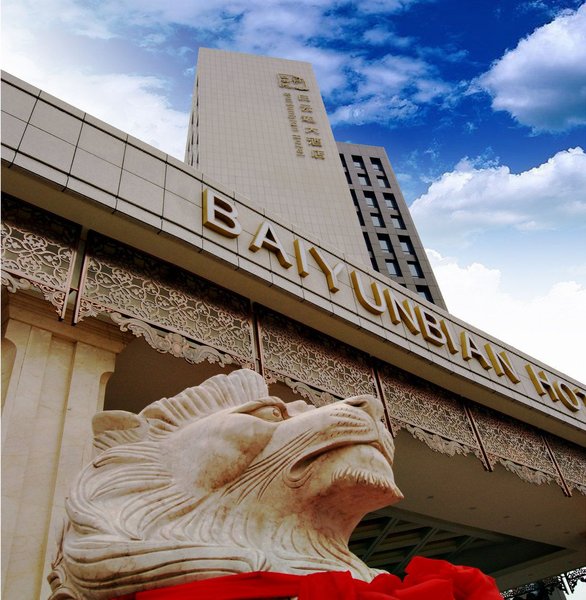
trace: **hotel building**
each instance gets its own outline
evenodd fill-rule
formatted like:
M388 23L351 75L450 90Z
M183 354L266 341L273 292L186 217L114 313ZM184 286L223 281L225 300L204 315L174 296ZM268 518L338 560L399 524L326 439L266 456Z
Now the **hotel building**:
M373 269L392 278L396 282L417 293L426 300L446 309L445 303L420 239L384 148L372 146L337 142L342 164Z
M317 405L366 392L380 397L396 444L395 475L406 499L397 506L367 515L353 535L350 548L371 566L399 573L415 554L476 566L495 577L503 591L551 576L552 587L567 585L557 575L570 572L570 587L581 576L586 546L583 518L586 508L586 386L446 312L427 279L434 305L419 294L419 276L398 283L374 270L349 191L364 192L348 186L339 156L347 151L335 143L310 64L201 50L185 163L6 73L2 79L2 305L2 451L2 596L7 600L50 598L47 576L59 542L68 487L80 468L91 459L91 417L104 408L137 412L150 402L236 368L249 367L263 374L273 394L287 401L302 398ZM424 258L413 241L416 259L426 277Z

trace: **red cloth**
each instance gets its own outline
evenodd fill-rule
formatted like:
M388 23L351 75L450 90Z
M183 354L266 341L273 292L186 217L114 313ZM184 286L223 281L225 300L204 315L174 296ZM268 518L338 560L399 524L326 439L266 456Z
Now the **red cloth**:
M297 575L269 572L245 573L209 579L123 596L116 600L253 600L297 597L302 600L498 600L502 599L494 580L475 568L453 565L447 561L415 557L407 567L404 582L392 574L380 574L370 583L354 579L349 572L323 572L307 575Z

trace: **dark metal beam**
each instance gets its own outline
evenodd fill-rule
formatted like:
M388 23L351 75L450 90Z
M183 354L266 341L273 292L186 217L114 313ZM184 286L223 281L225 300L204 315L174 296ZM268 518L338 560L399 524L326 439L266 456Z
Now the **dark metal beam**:
M459 544L455 550L446 557L446 560L453 561L456 556L474 542L477 538L472 536L468 536Z
M415 555L419 554L424 547L426 543L432 539L433 537L439 530L438 528L431 528L423 537L415 547L408 553L400 564L394 570L395 574L402 572L404 568Z
M391 517L385 525L382 530L379 534L364 553L361 558L365 563L375 550L378 544L386 538L396 525L399 521L399 519L395 517Z

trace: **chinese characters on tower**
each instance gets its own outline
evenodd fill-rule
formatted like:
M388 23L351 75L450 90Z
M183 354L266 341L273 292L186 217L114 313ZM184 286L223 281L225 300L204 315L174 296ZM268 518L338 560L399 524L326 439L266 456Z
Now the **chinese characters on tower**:
M278 74L279 87L293 91L283 93L287 110L287 114L292 133L292 137L297 156L304 157L307 151L312 159L325 160L325 153L322 147L322 140L313 113L310 95L298 92L307 92L308 88L303 78L287 74Z

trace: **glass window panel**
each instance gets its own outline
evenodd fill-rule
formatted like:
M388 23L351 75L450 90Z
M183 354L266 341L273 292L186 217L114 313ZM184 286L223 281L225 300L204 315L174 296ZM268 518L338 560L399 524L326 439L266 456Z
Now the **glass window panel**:
M386 260L385 262L388 273L392 276L400 276L400 270L396 261L394 260Z

